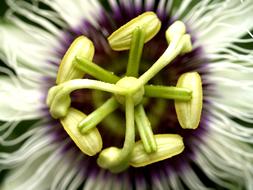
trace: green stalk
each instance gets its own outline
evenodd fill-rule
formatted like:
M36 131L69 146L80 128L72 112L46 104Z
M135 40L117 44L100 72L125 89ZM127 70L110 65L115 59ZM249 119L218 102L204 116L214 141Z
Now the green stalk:
M147 70L144 74L139 77L139 81L140 80L142 85L146 84L150 79L151 79L166 66L174 60L180 53L184 45L185 40L183 36L178 42L179 43L174 42L174 43L172 42L160 58L152 65L150 69Z
M114 97L108 100L102 105L90 114L79 123L78 127L82 134L89 132L89 130L93 129L98 124L106 117L118 108L119 106L118 102L116 101Z
M77 67L81 70L99 80L106 82L112 83L116 83L120 78L112 73L99 66L88 59L83 57L76 57L75 62L76 60L76 67Z
M132 96L126 96L125 108L126 126L125 139L123 147L120 151L118 155L117 163L111 168L109 168L110 171L116 173L120 172L126 169L129 165L129 161L135 142L135 134L134 115L134 103L132 98L130 97Z
M134 30L134 31L132 36L130 49L128 62L126 75L129 76L137 77L138 76L139 66L141 58L143 48L144 44L145 33L142 28L138 27Z
M156 151L157 149L157 145L155 140L154 135L152 131L151 125L149 121L147 116L146 115L145 111L142 105L138 105L135 110L135 119L137 126L137 128L139 132L144 148L147 153L151 153Z
M171 86L172 87L167 86L149 85L145 85L144 90L145 88L145 96L147 97L158 98L171 99L178 100L187 101L191 100L192 96L192 92L190 89L184 88L175 87Z

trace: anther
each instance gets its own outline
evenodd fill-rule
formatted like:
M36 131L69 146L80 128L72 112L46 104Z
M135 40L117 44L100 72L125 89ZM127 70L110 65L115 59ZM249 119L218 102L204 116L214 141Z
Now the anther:
M109 43L112 49L118 51L126 50L130 49L132 37L134 30L139 27L142 28L145 33L144 41L147 42L153 38L158 32L160 30L161 24L160 20L154 12L145 12L127 23L111 34L108 38Z
M157 145L157 151L150 154L148 154L145 150L141 141L136 142L134 146L133 152L132 152L130 161L130 165L136 167L141 167L166 159L179 154L184 150L184 145L183 140L181 136L176 134L162 134L158 135L155 135L155 137Z
M187 101L185 101L175 100L175 105L177 117L180 124L182 128L187 129L196 129L198 126L200 121L202 109L203 99L202 84L200 75L196 72L193 72L189 73L185 73L179 77L177 84L177 87L184 88L186 88L192 91L192 96L191 100Z
M85 36L81 36L77 38L76 38L67 51L64 56L61 62L58 72L56 82L56 84L59 84L69 80L74 79L83 78L84 74L85 74L82 70L78 69L74 66L74 61L76 56L83 57L91 61L94 55L94 46L92 42L86 37Z

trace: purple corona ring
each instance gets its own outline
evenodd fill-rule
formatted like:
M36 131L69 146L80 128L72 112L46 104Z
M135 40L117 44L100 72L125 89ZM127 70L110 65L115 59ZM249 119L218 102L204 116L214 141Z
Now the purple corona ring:
M99 189L199 189L219 188L230 189L250 189L253 185L253 161L252 100L253 90L252 31L253 6L250 1L229 1L219 2L212 0L198 2L194 1L147 0L141 1L136 0L74 1L47 0L23 1L8 0L9 9L6 14L6 22L0 22L0 57L6 65L0 68L1 75L0 104L0 173L4 177L0 184L0 189ZM87 63L95 72L85 69L85 76L59 79L59 75L66 71L59 67L73 43L79 36L85 36L94 47L94 51L90 50L91 57L74 56L75 64ZM111 40L115 32L137 17L148 12L155 15L160 22L159 29L148 41L145 37L146 28L136 27L128 49L119 45L114 49ZM174 41L168 35L168 28L180 19L187 29L183 34L191 37L191 51L179 52L171 61L159 69L150 78L147 73L164 54ZM159 159L151 157L159 151L159 140L168 134L180 137L184 147L176 154ZM165 89L182 90L186 95L182 98L165 98L163 93ZM138 69L130 69L131 54L134 61L140 54ZM200 81L199 90L188 73L197 73ZM67 114L53 110L63 106L63 102L68 102ZM79 140L84 137L91 142L88 148L83 146ZM84 123L96 122L97 125L86 131ZM201 93L201 107L196 103L189 105ZM147 158L138 157L138 149L143 149ZM134 36L142 51L134 50ZM198 118L192 128L191 115ZM88 88L72 87L78 82ZM67 131L74 127L78 136ZM64 90L70 94L70 100L63 95ZM133 163L139 159L144 159L143 163ZM175 44L174 50L182 46ZM134 91L130 93L129 89L133 86ZM194 113L195 106L199 114ZM152 144L152 137L157 144ZM148 130L145 124L150 125ZM84 120L90 117L90 121Z

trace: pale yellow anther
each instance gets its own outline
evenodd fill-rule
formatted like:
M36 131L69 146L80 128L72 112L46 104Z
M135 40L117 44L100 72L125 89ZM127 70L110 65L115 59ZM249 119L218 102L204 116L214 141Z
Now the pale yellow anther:
M158 135L155 135L155 137L157 145L157 151L153 153L148 154L145 150L142 141L139 141L135 143L133 151L131 155L130 164L131 166L136 167L141 167L157 162L164 160L176 155L180 154L184 149L184 145L182 137L180 135L172 134L162 134Z
M71 103L71 101L70 97L63 96L63 98L58 99L58 103L54 101L56 96L60 96L61 90L62 90L62 86L60 86L60 84L70 80L75 79L83 78L84 74L85 74L82 70L78 69L75 65L75 60L76 56L81 57L92 60L92 59L94 55L94 48L93 44L88 38L84 36L80 36L74 40L65 54L60 64L57 76L56 82L57 86L52 87L49 91L48 93L47 100L46 102L50 109L50 112L53 118L57 119L58 118L66 116L69 107Z
M159 19L155 13L153 12L145 12L127 23L111 34L108 38L109 43L112 49L117 51L126 50L130 49L132 36L133 35L133 31L138 27L142 28L145 33L144 42L146 43L156 35L160 29L161 25L161 23Z
M177 87L186 88L192 91L192 99L189 101L183 101L175 100L175 105L177 117L180 124L182 128L187 129L196 129L198 126L200 121L202 109L203 99L202 84L200 75L196 72L189 72L191 73L186 73L180 76L177 83Z
M73 79L83 78L84 74L85 73L73 65L75 64L75 58L76 56L80 57L84 57L90 60L92 60L92 59L94 55L94 46L92 42L86 37L85 36L81 36L77 38L76 38L67 51L64 56L60 64L57 76L56 83L57 84L59 84L67 81Z
M73 108L69 108L68 115L67 113L66 117L60 119L61 123L63 126L65 130L71 138L83 153L90 156L93 156L100 152L102 148L102 140L101 136L99 132L96 128L91 129L88 133L84 134L81 134L77 127L80 121L84 119L86 116L85 114Z
M166 31L166 39L168 43L172 42L172 41L181 37L186 33L186 28L185 24L181 21L176 21L171 25L170 25L168 29Z

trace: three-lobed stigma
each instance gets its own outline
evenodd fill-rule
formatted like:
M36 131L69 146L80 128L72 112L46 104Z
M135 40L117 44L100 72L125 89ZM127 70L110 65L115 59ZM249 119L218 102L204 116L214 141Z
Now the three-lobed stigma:
M97 163L101 167L117 173L126 170L129 166L136 167L142 167L171 157L181 153L184 149L183 138L177 134L154 134L144 107L144 97L153 98L174 99L177 117L182 128L187 129L196 129L200 121L203 101L201 77L197 72L187 73L180 76L176 87L151 85L147 83L179 55L190 52L192 47L190 35L186 33L186 28L183 22L177 21L168 28L165 35L168 43L168 47L158 60L145 72L139 77L139 68L142 52L144 45L156 35L160 29L161 22L154 12L146 12L133 19L121 27L108 37L108 41L112 49L116 51L129 50L129 58L126 70L126 74L121 78L99 66L92 61L94 54L94 47L92 43L88 38L83 36L79 37L73 42L63 58L60 65L55 86L50 89L48 93L47 101L52 117L60 120L64 128L71 138L84 154L91 156L99 153ZM124 144L122 148L114 147L102 148L103 141L99 131L96 126L106 117L119 108L124 109L126 124ZM104 91L112 94L111 98L94 111L87 116L83 113L71 107L71 102L70 93L79 89L91 89ZM140 138L139 142L135 142L136 131L137 128ZM85 73L93 76L96 80L84 78Z

